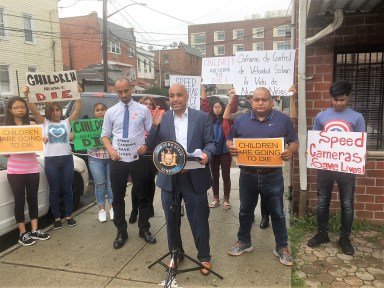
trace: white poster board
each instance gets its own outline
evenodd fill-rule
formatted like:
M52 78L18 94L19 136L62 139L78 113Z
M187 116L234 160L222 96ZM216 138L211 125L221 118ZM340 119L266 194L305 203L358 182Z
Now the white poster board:
M294 82L294 72L295 50L267 50L263 51L248 51L236 52L235 57L235 64L233 68L236 77L234 78L233 85L235 88L238 95L251 95L257 87L267 87L271 92L272 96L289 96L293 93L288 91Z
M200 110L200 106L201 84L201 76L197 76L177 75L170 75L170 87L174 84L181 84L185 86L189 95L188 107Z
M366 144L367 135L365 132L361 132L317 131L312 130L308 131L307 162L307 167L312 168L326 170L337 171L347 173L358 174L365 175L365 166Z
M66 71L57 72L41 73L26 73L26 78L27 84L30 87L29 102L34 103L46 102L67 101L71 100L80 99L80 95L77 86L78 84L76 72L75 70L70 70Z
M202 59L202 79L204 84L232 84L234 80L236 74L234 69L235 61L235 56L230 56L228 57L211 57Z

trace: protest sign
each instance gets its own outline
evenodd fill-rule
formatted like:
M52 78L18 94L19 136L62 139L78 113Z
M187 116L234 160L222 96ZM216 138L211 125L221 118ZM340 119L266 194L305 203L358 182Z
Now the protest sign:
M337 171L347 173L358 174L365 175L366 136L366 132L359 132L321 131L317 131L309 130L308 132L307 161L307 167L324 170Z
M288 96L293 94L288 91L294 80L294 72L295 50L266 50L264 51L250 51L236 52L235 57L235 64L233 68L236 77L234 78L233 85L235 88L238 95L251 95L257 87L264 87L268 88L273 96Z
M136 138L123 138L117 139L117 151L120 156L122 161L129 162L139 159L139 154L138 156L137 149L143 144L138 144L144 142L138 137L134 137Z
M80 95L78 91L77 84L78 86L77 78L75 70L69 70L67 71L58 72L42 73L26 73L26 81L29 86L30 90L29 98L29 102L34 103L46 102L65 101L80 99Z
M236 72L234 71L235 59L234 55L227 57L220 57L202 58L202 79L204 84L232 84L234 81L234 77L236 77Z
M72 130L74 137L73 141L75 150L82 150L86 149L89 150L95 148L99 148L104 147L100 137L102 129L103 119L84 119L80 120L76 120L71 122Z
M251 166L274 167L279 167L284 166L284 162L280 156L284 149L284 138L265 138L261 139L257 138L250 139L238 138L233 138L234 145L238 150L238 154L236 158L236 165Z
M185 86L189 95L188 107L200 110L200 102L201 80L201 76L196 76L176 75L170 75L170 85L177 84L181 84Z
M26 153L35 152L43 152L42 129L42 125L24 125L20 126L0 126L0 154Z

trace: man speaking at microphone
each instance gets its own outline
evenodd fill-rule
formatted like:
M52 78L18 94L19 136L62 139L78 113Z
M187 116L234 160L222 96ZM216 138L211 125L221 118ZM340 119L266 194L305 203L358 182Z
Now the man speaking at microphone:
M153 124L147 139L147 145L152 148L161 142L168 140L172 140L178 142L184 148L187 153L193 153L196 149L200 149L202 153L200 164L205 165L204 168L189 170L183 170L179 172L179 184L176 194L177 203L180 203L181 197L184 199L186 210L194 239L196 247L198 251L197 257L203 266L211 268L211 262L209 239L210 239L208 218L210 213L208 204L207 191L211 186L211 176L208 163L216 149L216 146L213 134L212 124L208 114L191 108L187 107L189 96L185 86L180 84L173 84L169 90L169 99L172 110L162 114L155 112L153 120ZM167 223L167 228L168 246L171 251L174 238L176 242L175 245L182 253L184 252L180 233L173 235L173 229L174 225L172 215L170 208L172 201L172 176L159 172L156 185L161 188L162 203ZM209 275L209 270L201 268L200 270L203 275ZM179 254L177 261L179 262L183 260L183 254ZM176 213L180 213L180 205L177 205ZM180 227L180 222L176 224Z

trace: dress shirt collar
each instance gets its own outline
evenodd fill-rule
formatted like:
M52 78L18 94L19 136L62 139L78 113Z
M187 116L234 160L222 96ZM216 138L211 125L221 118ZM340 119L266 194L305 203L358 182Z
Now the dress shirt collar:
M187 108L180 118L183 118L188 117L188 108L189 110L188 106ZM174 119L176 117L178 117L172 109Z

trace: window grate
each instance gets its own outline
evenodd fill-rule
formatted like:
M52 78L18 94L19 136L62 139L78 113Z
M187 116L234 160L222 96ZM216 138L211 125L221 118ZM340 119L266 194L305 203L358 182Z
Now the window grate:
M384 64L383 60L384 54L384 48L378 48L376 49L364 49L352 51L344 51L340 50L335 52L334 75L334 80L339 81L344 80L352 84L353 88L349 100L350 107L359 112L364 116L367 130L367 150L382 150L384 146L383 124L384 118Z

